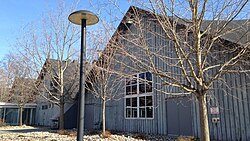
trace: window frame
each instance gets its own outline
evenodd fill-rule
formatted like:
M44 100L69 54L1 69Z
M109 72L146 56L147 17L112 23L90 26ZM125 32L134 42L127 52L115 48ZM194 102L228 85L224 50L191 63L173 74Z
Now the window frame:
M151 75L151 84L152 90L151 92L147 92L145 86L145 93L140 93L140 84L142 84L140 80L140 74L145 74L145 79L146 77L146 73L148 72L141 72L139 73L134 74L131 76L136 76L136 82L137 90L136 94L131 94L127 95L127 86L132 86L133 84L132 85L130 84L127 85L128 81L129 82L127 78L125 80L125 86L124 109L124 115L125 119L154 119L154 103L153 88L154 81L152 72L149 72ZM137 112L136 117L126 117L127 109L131 108L130 109L136 108ZM147 96L152 97L152 106L147 106L147 102L146 100ZM152 108L152 117L147 117L147 108ZM140 117L140 109L143 108L145 109L145 115L144 117ZM144 106L140 106L140 98L143 97L145 98L145 102ZM137 103L136 107L133 107L132 104L132 98L136 98ZM130 104L130 106L127 106L126 103L127 99L131 99ZM135 78L130 79L131 80ZM129 111L132 112L132 111L133 110ZM133 115L133 113L130 114ZM146 83L145 84L146 86Z

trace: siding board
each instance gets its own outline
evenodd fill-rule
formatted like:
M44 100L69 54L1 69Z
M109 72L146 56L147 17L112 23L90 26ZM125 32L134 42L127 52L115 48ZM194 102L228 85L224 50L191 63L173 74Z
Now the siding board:
M236 78L233 74L232 76L232 80L231 78L233 89L233 94L234 96L232 100L233 100L233 104L235 119L234 117L235 123L235 130L234 128L236 137L235 139L238 140L240 139L240 133L241 135L240 126L239 117L240 119L239 115L238 102L238 95L237 91L238 92L236 88ZM236 98L236 100L233 99Z
M249 140L250 136L250 123L249 110L248 105L250 105L248 101L247 95L248 96L247 90L247 86L246 81L247 77L246 74L241 74L241 84L243 84L242 87L243 103L244 107L244 116L245 122L244 126L245 124L246 136L246 140Z
M231 128L230 127L231 131L231 136L232 138L230 139L235 140L236 140L236 139L235 135L236 137L235 124L235 120L234 105L233 107L234 103L234 99L233 95L234 93L231 87L229 89L230 94L229 97L229 105L230 117L231 117L233 118L230 118ZM228 82L229 86L231 86L233 84L232 81L233 78L229 75L228 74L228 79L229 77Z
M225 125L225 109L224 111L225 107L225 102L223 101L225 101L223 89L223 84L220 84L220 88L219 92L220 91L219 95L220 109L220 115L219 113L220 117L220 131L221 131L219 136L219 140L225 140L226 136Z
M230 135L230 125L229 127L230 123L230 119L231 117L229 116L229 112L228 97L228 90L225 85L222 85L222 87L224 91L223 90L224 105L223 109L224 113L224 121L222 122L225 122L224 128L225 132L224 130L224 136L223 140L230 140L231 136ZM225 79L226 77L224 74L223 78Z
M250 103L250 97L249 78L244 74L240 75L232 74L225 74L224 78L228 86L221 84L221 82L217 82L213 83L215 90L210 92L214 96L212 101L208 102L209 125L211 133L211 139L218 140L250 140ZM125 119L124 110L124 100L122 97L120 100L109 103L106 114L107 126L110 130L124 131L129 132L140 132L150 134L156 134L167 135L169 132L168 128L167 109L166 98L169 96L158 90L161 90L167 93L172 92L176 92L180 91L177 87L163 86L163 81L157 77L153 76L154 81L153 85L157 90L154 90L154 119ZM156 48L150 48L158 51L164 55L171 57L175 56L173 49L173 44L172 42L150 34L145 29L144 33L146 38L151 46ZM197 99L193 96L192 107L192 117L193 133L195 136L200 137L199 108ZM181 73L181 70L175 67L174 68L163 62L167 60L160 58L153 58L157 68L163 71L167 71ZM211 106L220 106L220 111L219 115L211 115L210 110ZM135 50L132 45L125 41L125 45L130 45L131 52L144 53L143 49ZM154 26L153 31L162 35L165 33L159 28ZM212 117L220 117L220 123L212 123ZM101 122L100 114L95 113L95 122ZM100 112L101 105L95 105L96 112ZM131 26L131 32L140 32L135 30L133 26ZM208 75L211 76L215 73L215 70L209 72ZM172 64L177 63L171 59L169 62ZM131 60L125 61L127 63L132 64ZM150 22L144 19L144 23ZM160 47L159 51L156 47ZM124 92L124 89L119 92Z
M239 74L237 74L236 77L236 87L238 95L238 101L239 115L239 119L240 125L239 129L241 132L240 131L240 135L239 139L241 140L245 140L246 136L245 127L244 123L245 125L244 112L243 102L242 95L242 86L241 79Z

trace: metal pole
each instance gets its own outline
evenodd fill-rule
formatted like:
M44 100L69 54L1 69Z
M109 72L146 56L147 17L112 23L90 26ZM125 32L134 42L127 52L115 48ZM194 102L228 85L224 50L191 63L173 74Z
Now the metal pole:
M80 92L80 96L78 106L78 110L79 116L78 114L77 137L77 141L83 141L84 129L84 116L85 98L85 72L86 54L86 19L82 19L81 22L81 43L80 64L80 87L79 85Z

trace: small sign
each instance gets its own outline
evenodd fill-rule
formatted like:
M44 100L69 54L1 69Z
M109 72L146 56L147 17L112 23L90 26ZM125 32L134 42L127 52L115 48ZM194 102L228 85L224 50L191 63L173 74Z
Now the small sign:
M219 108L217 107L212 107L210 108L211 114L219 114Z
M218 118L212 118L212 123L219 123L220 122L220 118L216 117Z

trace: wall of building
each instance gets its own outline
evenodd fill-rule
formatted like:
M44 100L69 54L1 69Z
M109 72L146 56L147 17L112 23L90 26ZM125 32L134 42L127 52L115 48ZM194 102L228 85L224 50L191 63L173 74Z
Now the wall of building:
M59 107L50 103L38 103L37 108L36 120L36 124L39 126L46 126L51 127L53 124L52 119L58 118L57 117L59 114Z
M212 97L208 96L208 105L209 125L210 129L211 139L220 140L250 140L250 102L249 104L250 98L249 94L250 92L250 88L245 84L250 82L249 78L246 80L247 77L243 75L240 76L234 76L228 77L227 81L230 81L229 84L238 82L237 85L237 89L230 90L225 88L221 89L218 86L218 90L211 93ZM122 131L129 132L138 132L140 133L151 134L170 135L177 136L182 134L170 134L170 128L167 113L168 108L172 109L176 106L168 107L169 100L178 98L171 98L167 95L157 91L154 91L154 119L125 119L125 114L124 98L116 101L108 101L106 109L106 126L108 130ZM100 99L96 98L92 96L86 96L86 111L89 111L85 115L85 122L92 123L93 127L86 127L93 129L100 129L101 126L96 126L101 124L101 108ZM186 114L181 115L182 117L176 116L176 120L181 117L184 121L183 122L190 122L192 124L192 128L190 128L191 135L198 137L200 136L199 121L199 111L197 99L192 96L188 96L188 100L193 104L189 105L185 105L184 101L176 101L176 105L179 105L190 106L191 117L193 117L189 121ZM219 112L212 113L211 108L218 108ZM87 117L91 115L91 118Z
M20 119L20 109L17 104L13 103L8 103L0 102L0 117L2 124L9 125L19 125ZM23 109L22 120L23 124L28 125L35 125L35 120L36 108L36 104L32 103L33 104L26 104Z
M60 110L59 106L56 105L51 103L46 102L42 102L37 104L36 115L36 125L41 126L45 126L52 127L54 124L53 120L54 120L59 118ZM65 106L64 113L66 113L73 105L73 103L66 103Z
M227 74L223 76L226 83L220 80L213 82L213 87L214 89L208 92L208 107L209 123L211 139L218 140L250 140L250 86L249 72L245 74ZM155 88L153 92L154 100L154 119L125 119L125 113L124 98L117 100L107 102L106 115L106 126L108 130L113 130L129 132L138 132L147 134L151 134L172 135L172 131L168 118L174 118L167 115L169 110L181 107L177 106L186 102L190 102L188 110L190 110L190 118L186 119L184 114L176 113L176 119L183 119L175 124L189 126L186 122L191 123L190 135L200 137L200 133L199 112L197 100L193 95L187 95L189 100L181 101L168 94L181 91L177 88L163 85L164 83L160 78L155 76L153 87ZM145 30L146 36L152 46L151 50L160 45L166 47L158 52L164 55L168 54L169 57L174 57L173 43L162 39L149 33ZM100 101L92 97L86 97L87 105L92 105L91 109L94 109L94 115L91 115L94 124L100 123L101 119L100 117L101 111ZM172 72L181 73L181 70L175 67L171 67L163 61L167 61L158 58L154 58L154 63L160 70ZM139 50L135 49L131 43L124 41L124 45L130 48L131 52L140 54ZM151 23L152 30L160 34L164 35L163 30ZM128 58L122 63L133 63ZM129 29L136 32L135 28L132 24ZM120 89L118 93L124 92L125 96L125 89ZM216 70L212 70L208 75L214 74ZM181 135L182 131L178 131L176 136ZM143 23L149 22L145 18ZM176 99L176 104L173 103L175 102L170 99ZM147 71L142 69L142 72ZM132 74L134 72L130 69Z

